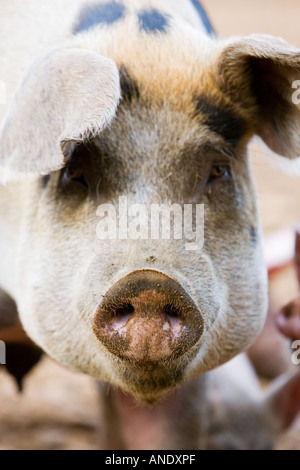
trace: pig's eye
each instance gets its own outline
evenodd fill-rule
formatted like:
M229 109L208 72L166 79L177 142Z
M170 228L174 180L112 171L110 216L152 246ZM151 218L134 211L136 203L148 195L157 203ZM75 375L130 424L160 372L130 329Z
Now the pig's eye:
M230 178L231 176L230 167L227 165L215 165L211 170L207 181L207 185L219 180L226 180Z
M80 168L76 167L69 166L64 169L62 176L62 182L66 184L74 182L79 183L86 187L88 187L87 183L84 177L83 172Z

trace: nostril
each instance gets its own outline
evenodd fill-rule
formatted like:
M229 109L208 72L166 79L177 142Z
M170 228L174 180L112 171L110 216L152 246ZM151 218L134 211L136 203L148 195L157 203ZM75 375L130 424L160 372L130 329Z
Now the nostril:
M131 272L116 282L105 294L94 315L93 331L97 338L110 353L122 359L130 360L130 367L138 366L138 372L144 363L146 366L145 371L157 369L157 364L161 361L173 363L175 359L184 355L197 343L203 332L204 322L200 310L186 291L177 281L161 272L149 269L144 269ZM130 372L129 377L133 377Z
M131 318L134 311L134 307L129 303L125 302L121 304L120 303L118 307L111 310L111 315L109 323L111 328L116 331L124 327Z
M134 311L134 307L129 303L125 302L127 303L124 303L119 307L116 309L114 313L116 318L121 318L130 316Z
M178 318L180 314L180 312L178 308L173 304L166 304L163 308L164 312L170 317L174 318Z

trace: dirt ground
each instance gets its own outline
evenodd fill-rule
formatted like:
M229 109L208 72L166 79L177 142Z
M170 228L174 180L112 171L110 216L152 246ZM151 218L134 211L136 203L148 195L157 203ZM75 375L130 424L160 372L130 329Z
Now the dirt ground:
M97 433L99 428L97 395L94 382L88 377L68 371L45 357L26 379L24 393L18 394L14 382L2 368L0 372L0 449L97 449ZM300 47L300 31L299 27L300 5L299 0L253 0L249 1L227 0L202 0L215 27L221 36L249 34L255 32L267 33L279 36ZM255 144L252 149L253 168L257 184L264 230L267 234L279 229L292 226L300 217L300 179L286 175L279 170L270 166L262 154L263 150L262 146ZM282 305L297 293L298 287L296 283L293 268L289 267L274 278L271 286L275 305ZM300 422L290 432L283 435L277 445L277 449L300 449Z

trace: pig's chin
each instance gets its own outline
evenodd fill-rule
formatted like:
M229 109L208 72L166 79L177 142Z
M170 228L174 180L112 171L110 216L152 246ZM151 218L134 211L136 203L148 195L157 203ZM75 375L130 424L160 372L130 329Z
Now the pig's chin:
M184 382L186 369L191 359L190 354L173 361L163 362L151 362L147 363L135 361L122 361L122 364L119 364L118 372L117 385L124 391L132 395L138 400L152 404L156 402L169 392Z

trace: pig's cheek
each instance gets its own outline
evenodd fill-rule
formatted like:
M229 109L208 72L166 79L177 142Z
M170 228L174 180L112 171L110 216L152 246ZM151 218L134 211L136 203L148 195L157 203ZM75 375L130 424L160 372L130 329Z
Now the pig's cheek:
M207 313L203 312L203 318L205 323L204 332L201 339L201 346L198 353L189 365L186 371L186 378L192 377L211 369L230 359L251 345L262 330L266 317L268 300L267 295L267 279L265 269L255 269L249 276L249 281L247 286L232 285L224 280L222 289L220 282L218 288L218 293L219 309L213 318Z
M68 362L77 363L88 357L89 344L97 343L89 325L87 312L81 312L76 308L78 291L80 290L82 282L82 273L75 269L70 270L69 267L75 265L65 256L69 249L71 253L76 253L69 242L67 247L63 245L61 250L56 249L55 236L47 248L41 244L34 243L29 234L24 237L18 269L20 273L27 273L19 277L17 302L21 320L27 332L32 339L54 358L66 364L66 357L70 356ZM81 260L77 257L79 265Z
M99 343L88 324L88 322L83 321L81 314L73 309L67 308L61 310L52 308L50 302L47 310L46 304L37 301L37 305L34 303L25 303L21 309L21 320L26 330L33 340L51 357L71 369L87 373L101 380L105 380L110 378L110 372L105 352ZM33 316L31 313L33 308L35 309Z

